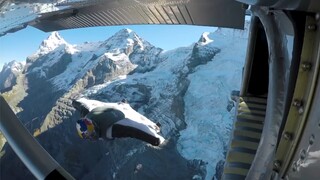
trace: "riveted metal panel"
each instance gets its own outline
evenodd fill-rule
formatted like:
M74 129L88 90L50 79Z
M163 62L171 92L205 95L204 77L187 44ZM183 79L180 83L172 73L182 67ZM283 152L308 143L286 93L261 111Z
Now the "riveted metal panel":
M280 162L281 166L277 168L281 177L285 176L287 172L293 157L294 153L297 153L297 147L300 141L305 125L308 121L310 106L312 102L315 84L319 69L319 58L316 58L315 54L318 47L314 45L316 45L316 38L317 30L311 27L316 24L314 17L308 15L306 22L304 39L299 70L298 76L292 101L292 105L289 112L284 130L278 148L276 152L276 157L275 161ZM306 68L306 66L312 64L313 68Z

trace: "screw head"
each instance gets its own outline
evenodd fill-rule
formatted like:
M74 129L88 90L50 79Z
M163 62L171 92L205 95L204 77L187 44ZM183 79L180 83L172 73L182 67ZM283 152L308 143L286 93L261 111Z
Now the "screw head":
M304 149L302 149L300 153L300 159L303 160L306 158L306 150Z
M300 100L296 99L293 101L293 106L297 107L301 107L302 103Z
M311 63L307 62L303 62L305 63L302 63L302 70L305 71L310 71L312 66Z
M303 114L304 110L302 106L300 108L299 106L298 112L300 115Z
M308 30L313 31L314 31L318 28L317 27L315 24L311 24L307 26Z
M278 160L274 161L274 165L273 163L274 167L274 168L277 172L281 167L281 161Z
M313 145L313 144L315 140L315 135L313 134L312 133L309 139L309 144L312 145Z
M283 134L283 138L287 141L292 140L292 134L288 132L286 132Z
M292 165L292 171L295 172L298 170L298 166L296 161L294 161Z

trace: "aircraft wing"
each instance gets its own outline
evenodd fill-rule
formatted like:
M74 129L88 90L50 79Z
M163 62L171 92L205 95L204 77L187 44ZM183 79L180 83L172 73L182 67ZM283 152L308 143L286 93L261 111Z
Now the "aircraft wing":
M104 0L82 1L64 1L57 3L47 3L43 0L40 0L35 3L26 3L21 0L14 3L6 3L7 1L0 2L0 17L1 21L0 30L0 36L9 32L13 32L25 28L28 24L43 31L47 32L59 30L98 26L124 25L133 24L179 24L211 26L243 29L244 25L245 11L241 3L234 0L134 0Z

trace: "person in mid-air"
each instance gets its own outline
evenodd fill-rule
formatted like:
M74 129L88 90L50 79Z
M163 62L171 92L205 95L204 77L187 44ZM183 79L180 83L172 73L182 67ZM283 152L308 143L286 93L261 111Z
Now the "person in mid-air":
M138 139L144 141L153 145L158 146L163 143L165 139L161 135L157 134L160 133L160 124L156 124L150 120L133 109L131 107L125 100L117 103L107 103L95 100L91 100L84 98L79 99L75 100L71 103L80 113L81 118L77 120L76 125L77 131L80 137L84 139L95 140L102 138L103 139L109 139L129 137Z

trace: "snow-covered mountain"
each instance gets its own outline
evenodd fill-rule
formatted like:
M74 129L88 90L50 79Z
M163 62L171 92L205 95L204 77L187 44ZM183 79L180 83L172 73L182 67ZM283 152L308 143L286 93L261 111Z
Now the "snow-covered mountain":
M25 63L23 62L12 61L8 63L5 63L2 69L2 71L0 71L0 92L8 91L12 89L12 88L16 83L17 77L23 70Z
M139 37L136 33L129 29L123 29L105 41L85 43L77 45L72 45L65 41L57 32L53 32L40 46L39 50L27 58L26 64L20 72L23 84L22 89L24 95L19 97L20 101L13 103L19 108L18 115L21 120L50 154L67 170L77 179L218 179L224 161L234 114L233 103L230 96L232 90L237 90L240 86L242 69L244 61L248 31L248 23L245 30L237 30L217 28L216 32L204 32L197 42L187 47L183 47L168 51L156 47ZM126 98L132 107L150 119L161 123L162 134L168 140L162 147L156 148L134 139L119 139L112 141L88 142L78 139L75 128L75 122L79 115L71 105L71 100L77 96L84 96L103 101L116 102ZM32 176L24 167L8 146L4 148L6 153L0 160L7 165L1 167L1 179L18 179ZM9 99L16 95L13 91L4 93L5 98Z

